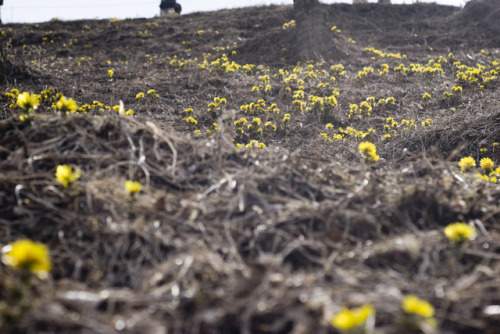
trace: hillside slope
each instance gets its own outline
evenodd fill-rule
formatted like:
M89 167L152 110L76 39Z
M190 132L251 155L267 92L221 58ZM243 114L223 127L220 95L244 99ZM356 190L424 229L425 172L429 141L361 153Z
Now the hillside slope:
M376 311L372 325L382 333L496 333L499 321L500 285L500 210L500 96L499 92L500 48L497 20L490 19L495 7L468 6L464 9L430 4L390 6L337 4L324 6L335 43L348 55L342 62L293 62L290 45L294 39L293 8L289 6L257 7L142 20L54 21L42 24L0 26L0 41L7 45L3 51L15 68L7 73L8 82L0 85L0 247L25 238L45 244L50 252L52 267L46 280L27 273L37 259L26 256L24 270L8 246L0 270L0 332L10 333L339 333L330 320L343 309L371 305ZM401 306L408 295L415 295L431 304L416 311ZM444 228L458 221L474 228L473 236L461 230L447 235ZM55 176L64 164L77 173ZM126 180L140 182L141 190L125 187Z

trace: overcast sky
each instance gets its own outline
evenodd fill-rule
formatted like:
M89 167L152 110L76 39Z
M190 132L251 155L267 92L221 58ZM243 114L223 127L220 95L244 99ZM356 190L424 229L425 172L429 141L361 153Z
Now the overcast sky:
M30 23L47 21L53 18L64 20L75 20L85 18L89 19L100 18L135 18L140 17L149 18L159 15L159 8L160 0L61 0L4 0L4 5L1 9L1 18L3 23ZM240 7L275 4L280 5L292 5L294 0L177 0L182 6L184 14L201 11L210 11ZM464 0L419 0L422 2L437 3L458 6L462 6L467 2ZM391 0L395 4L411 4L418 0ZM351 3L351 0L319 0L323 3L334 3L338 2ZM369 2L376 2L376 0L369 0Z

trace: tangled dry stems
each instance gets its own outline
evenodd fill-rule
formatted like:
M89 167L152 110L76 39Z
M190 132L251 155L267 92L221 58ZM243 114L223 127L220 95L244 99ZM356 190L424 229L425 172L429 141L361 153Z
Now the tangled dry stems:
M325 126L312 115L296 115L299 126L293 127L265 150L234 150L228 126L215 137L195 140L179 122L181 110L188 106L204 111L208 100L224 91L236 104L249 102L248 89L254 83L242 75L231 78L192 71L162 71L164 64L144 65L144 54L163 42L161 37L145 43L135 35L138 22L124 21L119 32L109 22L96 22L100 29L91 30L83 44L125 38L139 51L115 73L117 81L109 84L105 66L72 68L81 83L67 86L70 78L50 70L49 62L36 63L38 80L66 88L65 94L87 102L101 97L102 90L132 106L136 92L154 81L161 100L136 105L137 117L74 115L65 118L49 113L40 113L31 127L13 117L2 94L3 120L0 124L0 243L26 236L48 244L54 263L51 282L35 282L34 289L39 303L19 327L25 331L114 333L121 329L135 333L288 333L331 333L329 318L342 307L374 302L379 328L394 333L393 323L402 295L416 292L435 306L442 329L459 333L496 331L499 316L486 310L499 301L498 184L483 183L457 170L457 157L478 154L479 147L499 140L498 88L468 93L467 99L480 104L461 105L455 116L440 115L432 127L404 133L376 147L383 160L374 165L365 165L352 142L325 144L316 136ZM437 101L423 107L420 97L426 86L437 82L391 77L382 85L375 79L363 85L351 77L342 82L351 95L340 95L335 125L348 125L344 112L350 103L362 101L376 89L381 97L396 95L400 107L359 121L361 127L384 124L388 115L428 117L445 110ZM264 31L272 25L271 39L281 37L275 22L289 20L289 9L277 9L260 21L261 8L247 11L243 20L225 11L218 13L231 22L226 37L242 36L251 39L250 30ZM479 235L458 255L442 233L443 226L458 220L474 223ZM197 29L193 22L214 23L214 16L195 16L165 24L165 31L184 22L187 33L169 34L163 53L180 53L180 42ZM53 174L60 163L80 167L82 178L67 190L57 183ZM0 300L8 300L8 288L17 280L14 272L0 266ZM237 50L249 59L261 45L276 64L280 58L256 38ZM345 65L352 72L368 63L359 46L347 45L352 57ZM347 7L338 12L362 19L345 24L356 24L359 33L374 26L367 12L352 13ZM58 71L73 64L55 49L44 54ZM140 180L144 187L133 202L123 186L126 179ZM221 37L211 36L204 42L192 39L201 48L192 52L209 51L211 43ZM83 30L84 21L70 25L54 21L54 28ZM124 45L117 44L113 54L117 59L128 59ZM25 43L36 42L43 32L27 34ZM416 60L429 51L414 47ZM42 52L32 47L30 58L41 58ZM30 88L39 86L27 78L22 84ZM102 65L108 55L96 52ZM467 50L459 50L456 56L465 59ZM82 47L82 56L94 53ZM393 36L395 43L403 37Z

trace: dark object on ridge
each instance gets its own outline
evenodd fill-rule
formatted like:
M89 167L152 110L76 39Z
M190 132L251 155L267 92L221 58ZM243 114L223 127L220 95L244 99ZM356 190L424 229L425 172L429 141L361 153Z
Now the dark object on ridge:
M169 11L169 9L174 9L175 12L179 14L181 13L182 8L180 4L176 3L176 1L174 0L162 0L160 6L162 13L168 13Z

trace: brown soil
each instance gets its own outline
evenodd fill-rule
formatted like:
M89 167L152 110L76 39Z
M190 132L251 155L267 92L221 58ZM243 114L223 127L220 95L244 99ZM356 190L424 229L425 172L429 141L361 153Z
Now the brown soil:
M414 294L434 305L438 333L496 333L500 320L496 307L500 304L500 184L478 179L475 172L462 173L457 163L464 156L474 156L480 174L479 160L488 157L500 163L500 98L498 77L476 83L458 81L459 65L483 68L483 74L500 70L500 40L497 2L476 0L461 9L431 4L403 5L323 5L329 26L335 25L343 31L331 34L337 46L348 56L340 61L347 72L341 76L329 68L338 61L311 64L318 78L307 77L307 69L303 71L304 83L284 83L278 69L293 71L294 28L283 30L283 24L294 19L292 6L255 7L144 20L54 21L37 25L1 25L0 43L9 62L8 83L0 84L0 246L25 237L44 243L50 248L53 268L47 280L31 277L32 306L23 314L19 290L20 272L0 264L0 333L338 333L328 322L341 308L370 303L377 309L375 326L382 333L411 332L398 326L403 315L400 305L404 295ZM53 112L51 95L40 105L31 124L20 120L21 110L10 105L14 100L5 94L15 89L39 94L50 87L83 105L99 101L110 108L123 101L126 110L134 109L133 118L98 108L65 116ZM339 88L338 105L327 113L298 111L291 94L303 84L306 95L322 95L318 86L336 76L329 89ZM458 220L475 226L478 235L458 248L447 240L442 228ZM277 131L238 134L233 122L245 116L249 122L256 117L274 122ZM394 96L395 105L374 105L371 117L348 117L350 104L359 104L371 96L377 100ZM81 169L81 179L66 189L54 179L55 169L64 163ZM415 72L401 75L395 67L437 63L441 55L443 73L435 76ZM362 139L345 136L344 140L325 142L319 133L333 135L350 126L367 133L370 127L376 130ZM358 152L359 141L373 141L381 158L377 163L367 163ZM223 54L240 65L255 64L253 70L229 73L217 65ZM128 179L140 181L144 189L132 201L122 185ZM263 110L246 115L239 106L265 99ZM222 111L208 112L207 107L217 96L228 99ZM235 148L235 143L247 144L252 138L266 144L266 149ZM376 56L365 47L407 55L400 58ZM186 126L184 109L192 107L197 126ZM400 123L394 133L383 130L389 116ZM370 66L375 70L363 81L357 77L360 70ZM464 89L450 100L442 96L458 85ZM137 94L152 89L160 96L136 99ZM262 76L268 74L272 88L265 93ZM403 120L414 120L416 126L404 131ZM391 69L387 75L378 75L384 63ZM279 115L267 109L274 102L280 110ZM426 102L421 97L426 91L433 96ZM285 112L291 115L288 124L282 122ZM211 71L202 68L204 56ZM258 94L251 89L263 85Z

